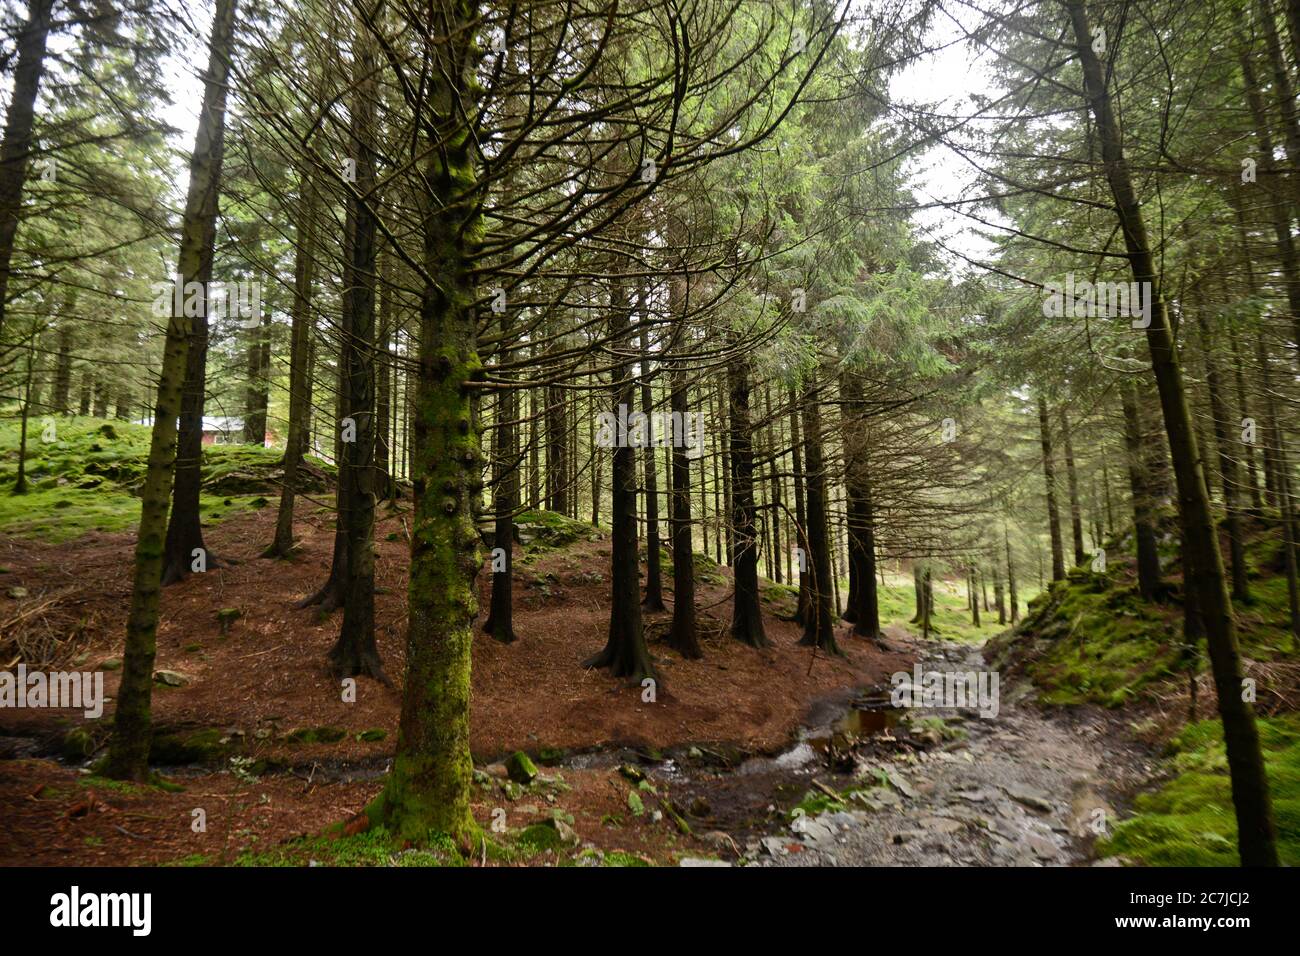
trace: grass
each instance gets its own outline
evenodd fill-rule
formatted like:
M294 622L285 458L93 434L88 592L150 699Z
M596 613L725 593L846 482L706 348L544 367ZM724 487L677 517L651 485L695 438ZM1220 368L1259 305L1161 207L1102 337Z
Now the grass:
M144 479L151 430L133 423L84 417L53 418L56 441L44 442L42 419L29 422L25 467L29 486L26 494L14 495L21 427L16 421L0 425L0 532L55 542L67 541L95 531L110 533L134 530L140 518L140 499L133 493ZM273 476L279 469L280 451L253 445L217 445L204 448L203 473L204 491L200 499L201 520L208 525L238 513L265 507L279 491ZM329 467L313 460L313 464L328 471Z
M1236 827L1220 721L1206 720L1187 726L1172 742L1168 767L1175 775L1157 791L1137 797L1134 816L1118 824L1111 835L1097 843L1100 856L1119 856L1151 866L1238 866ZM1258 720L1272 797L1280 860L1283 865L1300 866L1300 713Z
M387 866L464 866L465 862L449 838L432 839L426 848L404 850L385 828L378 827L355 835L321 835L293 840L263 851L246 851L236 858L233 865L255 867L289 867L316 864L326 866L350 867Z
M931 616L932 636L946 640L979 644L1006 630L1007 626L998 623L996 604L986 613L981 602L980 626L976 627L972 622L971 612L966 606L966 594L964 581L951 581L936 577L931 579L935 607ZM877 585L881 625L898 625L918 635L922 632L920 625L910 623L916 609L913 579L910 575L886 574L884 585ZM841 583L842 593L847 597L847 580Z

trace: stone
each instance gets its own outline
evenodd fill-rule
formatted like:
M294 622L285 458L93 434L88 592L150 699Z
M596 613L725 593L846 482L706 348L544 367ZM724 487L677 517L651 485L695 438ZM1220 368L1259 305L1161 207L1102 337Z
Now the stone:
M526 785L532 782L538 775L538 770L529 757L521 751L517 751L505 761L505 769L510 780L521 785Z
M679 867L732 867L729 862L715 859L703 858L684 857L679 862Z
M1045 837L1033 834L1026 837L1026 842L1034 855L1044 860L1055 860L1059 854L1059 850L1053 842Z
M1045 813L1051 812L1054 808L1044 793L1018 784L1014 784L1003 788L1012 799L1034 810Z
M639 768L629 764L623 764L618 769L619 774L631 782L639 784L646 779L645 773Z
M189 683L189 678L179 672L163 669L154 672L154 682L165 686L176 687L184 686Z

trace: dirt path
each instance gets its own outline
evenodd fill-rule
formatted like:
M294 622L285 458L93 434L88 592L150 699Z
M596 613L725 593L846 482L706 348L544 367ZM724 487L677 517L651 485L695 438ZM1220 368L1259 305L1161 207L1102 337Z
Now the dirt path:
M1001 687L998 715L987 719L970 710L925 709L923 715L940 717L965 733L926 751L860 758L851 779L888 782L849 799L843 808L795 819L790 825L747 842L745 855L752 864L764 866L947 865L1006 866L1087 865L1097 828L1114 822L1113 802L1150 774L1150 758L1113 731L1109 715L1094 713L1069 716L1050 715L1026 701L1028 686ZM923 665L927 670L984 670L978 647L930 644L924 648ZM895 634L895 645L907 639Z

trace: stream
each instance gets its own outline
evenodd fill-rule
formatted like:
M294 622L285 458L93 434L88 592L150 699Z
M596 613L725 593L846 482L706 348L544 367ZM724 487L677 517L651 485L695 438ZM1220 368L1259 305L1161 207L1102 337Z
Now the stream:
M1151 757L1115 729L1113 716L1094 712L1052 714L1032 705L1030 685L1002 686L996 716L968 707L926 707L905 711L889 704L889 684L863 690L846 701L823 701L792 745L773 757L751 757L730 770L698 770L671 760L649 771L651 782L664 783L697 832L718 849L718 858L762 866L877 866L882 865L1061 866L1094 864L1090 844L1115 821L1115 805L1152 773ZM929 643L915 646L924 671L979 672L986 667L977 646ZM790 810L817 795L829 797L806 813ZM857 790L839 801L828 795ZM699 859L686 865L720 865Z

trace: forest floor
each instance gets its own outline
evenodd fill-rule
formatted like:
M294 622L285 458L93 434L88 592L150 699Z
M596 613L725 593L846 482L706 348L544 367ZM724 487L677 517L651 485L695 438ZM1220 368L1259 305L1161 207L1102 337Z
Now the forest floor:
M341 618L292 605L321 582L333 542L331 514L301 502L299 552L289 563L257 558L273 532L274 507L236 513L206 530L208 550L221 562L165 591L156 669L174 674L181 686L155 685L156 761L183 792L115 784L87 774L85 754L103 746L112 705L98 721L51 709L6 709L0 717L0 819L11 836L0 849L0 864L228 862L351 817L376 793L395 741L404 659L406 520L401 512L386 515L377 530L376 611L379 649L395 688L361 678L354 702L347 702L324 666ZM705 762L775 751L790 739L813 703L877 681L909 664L907 655L843 636L844 659L828 658L797 646L798 628L777 615L789 610L790 591L770 586L764 597L772 648L755 652L724 635L729 612L727 571L707 565L699 571L704 660L686 661L658 642L668 615L648 615L651 648L662 678L654 703L642 702L642 690L580 666L606 639L609 541L588 525L589 534L560 548L531 547L516 560L516 642L505 646L479 633L474 647L472 747L477 763L496 774L482 781L481 821L503 803L511 828L559 813L575 818L578 834L602 848L665 860L682 832L661 825L649 790L639 813L630 805L628 780L610 755L621 751L653 761L671 748L706 748ZM73 635L48 669L105 670L105 694L114 696L129 589L132 535L93 533L63 543L0 535L0 618L26 607ZM500 760L518 749L543 762L542 781L522 790L502 783ZM192 832L192 810L205 810L207 832ZM223 635L219 612L239 612Z
M471 743L476 763L474 813L490 837L476 862L503 865L1088 865L1133 795L1164 775L1158 750L1177 728L1139 733L1139 723L1182 708L1116 708L1106 682L1066 707L1043 707L1062 687L1030 684L1023 665L1008 666L985 641L1002 630L986 613L982 628L968 622L959 584L937 581L939 637L924 641L907 623L911 579L889 579L880 591L887 640L875 645L838 630L842 659L810 654L790 620L794 590L765 581L762 594L771 648L757 652L728 638L730 572L697 555L696 570L704 659L685 661L662 644L668 614L647 615L647 634L662 679L653 702L635 687L580 666L606 640L609 544L606 531L541 512L522 524L515 566L515 644L475 636ZM303 501L296 559L270 562L257 556L271 536L275 509L217 501L206 544L220 562L165 591L156 668L178 686L154 685L155 763L164 779L160 786L127 785L97 777L91 769L110 729L111 703L98 721L70 711L5 708L0 716L0 865L453 864L463 862L455 850L403 851L382 832L364 832L357 813L378 793L394 749L402 678L408 517L384 510L377 532L377 639L393 688L362 678L350 703L324 666L341 618L293 606L322 582L333 542L332 511ZM60 542L0 532L0 637L48 670L102 670L110 702L116 686L134 540L125 532L93 532ZM1218 759L1209 740L1204 775L1177 783L1197 788L1191 809L1171 790L1173 812L1137 818L1111 851L1202 863L1206 840L1225 829ZM990 653L1003 680L996 716L961 707L904 712L887 707L891 676L919 664L929 670L986 671ZM1087 581L1057 595L1074 619L1096 582ZM506 768L518 750L542 766L530 783ZM1193 835L1166 840L1171 819ZM1043 658L1054 674L1075 677L1054 658ZM1297 736L1279 724L1279 747Z

